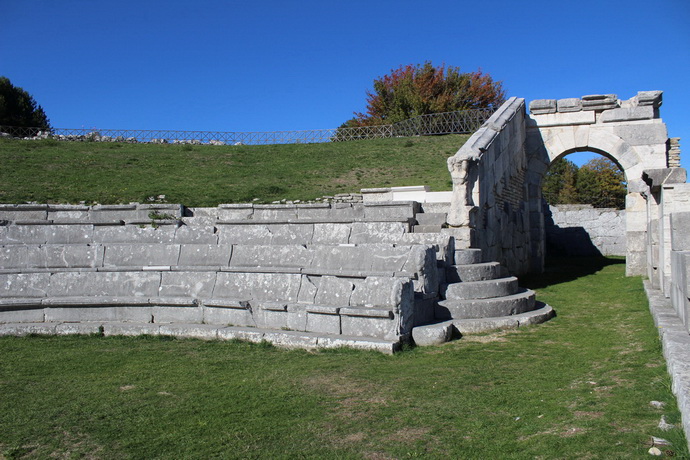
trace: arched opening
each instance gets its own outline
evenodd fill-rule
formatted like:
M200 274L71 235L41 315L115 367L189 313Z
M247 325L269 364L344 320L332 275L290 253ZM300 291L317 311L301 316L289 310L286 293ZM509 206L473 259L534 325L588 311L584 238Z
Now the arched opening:
M551 162L542 178L541 189L543 199L545 254L547 258L557 257L626 256L625 201L628 192L624 169L607 153L590 150L579 150L562 153Z

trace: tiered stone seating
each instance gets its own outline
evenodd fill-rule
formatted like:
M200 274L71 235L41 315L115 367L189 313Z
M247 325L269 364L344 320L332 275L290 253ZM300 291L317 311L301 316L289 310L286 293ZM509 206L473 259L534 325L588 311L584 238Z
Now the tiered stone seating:
M97 323L111 333L182 333L182 324L201 336L258 338L281 342L300 333L300 346L367 343L372 347L389 351L408 338L415 327L452 318L455 323L491 316L515 315L535 308L533 293L518 290L516 278L504 277L497 263L482 263L479 250L455 250L452 236L436 233L409 233L417 211L415 203L388 203L372 205L223 205L216 208L184 208L178 205L71 206L0 206L0 323L55 323L64 325L48 330L73 330ZM124 324L139 324L138 329L127 329ZM459 323L457 329L469 330Z

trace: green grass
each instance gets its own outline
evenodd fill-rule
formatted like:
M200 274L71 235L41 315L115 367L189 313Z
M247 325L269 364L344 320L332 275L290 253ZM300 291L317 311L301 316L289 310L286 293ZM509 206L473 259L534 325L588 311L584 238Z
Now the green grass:
M559 316L545 324L519 330L472 335L443 346L412 349L392 356L348 350L317 352L280 350L266 345L157 338L50 337L0 338L0 452L7 458L412 458L564 458L646 458L652 435L670 439L676 458L689 457L681 428L662 433L656 426L663 414L673 424L680 420L640 278L625 278L623 260L562 259L543 276L523 279L521 284L538 289L539 298L555 307ZM652 399L667 403L663 410L649 406Z
M22 203L28 201L47 203L76 203L80 202L110 204L146 201L151 196L165 195L167 202L184 204L188 206L215 206L221 203L246 202L257 198L265 202L282 199L307 200L339 193L358 192L361 188L412 185L428 185L434 190L450 190L452 186L446 162L466 141L467 135L384 139L334 143L255 146L158 145L115 143L0 140L0 203Z

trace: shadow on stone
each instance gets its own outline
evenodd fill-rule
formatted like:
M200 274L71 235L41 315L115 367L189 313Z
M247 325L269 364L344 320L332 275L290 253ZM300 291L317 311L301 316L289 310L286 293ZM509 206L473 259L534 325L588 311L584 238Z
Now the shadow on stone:
M599 256L594 256L590 257L547 257L544 272L540 274L532 274L520 277L520 284L531 289L539 289L558 284L571 281L581 277L593 274L610 265L626 263L625 258L614 258Z

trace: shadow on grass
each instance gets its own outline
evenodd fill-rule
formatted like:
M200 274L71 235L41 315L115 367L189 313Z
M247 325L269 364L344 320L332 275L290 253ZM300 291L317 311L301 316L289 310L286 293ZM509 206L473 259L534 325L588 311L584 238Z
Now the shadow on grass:
M593 274L610 265L625 264L625 258L599 257L553 257L546 260L544 273L530 274L520 277L520 284L531 289L538 289L575 280L581 277Z

